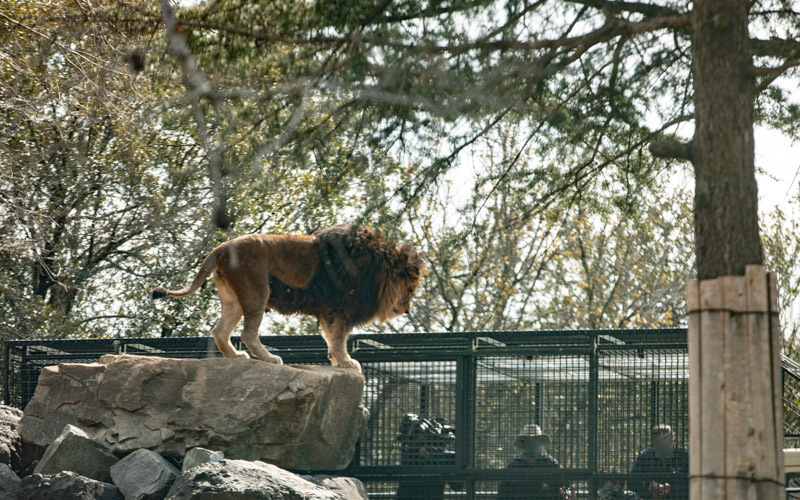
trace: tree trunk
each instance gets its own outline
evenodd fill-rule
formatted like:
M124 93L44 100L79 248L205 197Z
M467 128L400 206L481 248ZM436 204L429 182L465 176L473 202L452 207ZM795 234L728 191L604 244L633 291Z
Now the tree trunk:
M728 275L744 275L746 265L764 263L758 225L757 188L755 181L753 123L755 89L748 31L748 0L699 0L694 3L692 27L695 118L696 127L692 149L692 158L696 176L695 219L697 267L699 280Z
M779 355L780 333L778 322L777 290L775 276L767 274L763 266L749 265L744 276L730 276L700 281L691 281L688 285L690 389L690 499L696 500L737 499L784 499L782 446L783 438L782 390Z
M692 23L692 44L696 130L690 152L696 176L695 214L697 270L700 281L689 284L690 426L690 484L692 500L786 497L783 491L780 372L775 287L767 285L758 225L757 187L755 182L753 124L755 87L748 33L748 0L695 0Z

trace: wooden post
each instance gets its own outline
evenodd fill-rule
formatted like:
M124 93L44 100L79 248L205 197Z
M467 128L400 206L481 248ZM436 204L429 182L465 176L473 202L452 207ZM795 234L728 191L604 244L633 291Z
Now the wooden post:
M690 281L687 288L689 318L690 458L690 496L691 500L742 499L784 499L782 396L779 350L780 331L778 320L776 276L767 274L763 266L750 265L746 267L745 276L728 276L700 281Z

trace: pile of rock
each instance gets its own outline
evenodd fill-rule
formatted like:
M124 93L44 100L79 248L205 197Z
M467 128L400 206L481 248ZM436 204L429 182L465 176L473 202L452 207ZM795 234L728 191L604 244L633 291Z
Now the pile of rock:
M0 498L39 499L187 499L191 498L316 499L367 499L363 485L356 479L326 476L300 476L283 469L340 470L352 459L355 442L363 430L368 413L360 403L364 380L358 372L336 368L279 366L252 360L215 358L202 360L131 356L103 356L99 363L62 365L43 369L35 395L24 412L0 406Z
M7 464L0 464L0 493L2 498L32 499L73 499L124 500L155 499L228 498L232 495L255 499L295 499L346 500L367 498L363 485L357 480L350 478L332 478L328 476L298 476L276 466L259 461L226 460L221 452L194 447L184 458L181 471L173 462L150 450L140 449L120 459L107 447L91 438L79 428L67 425L54 442L50 445L30 476L20 479Z

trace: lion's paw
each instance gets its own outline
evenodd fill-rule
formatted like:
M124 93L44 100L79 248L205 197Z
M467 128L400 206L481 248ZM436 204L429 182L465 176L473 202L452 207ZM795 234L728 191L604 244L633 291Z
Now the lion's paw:
M240 351L236 350L234 352L234 357L239 358L249 359L250 357L248 353L244 351Z
M359 362L354 359L350 358L333 365L341 368L352 369L361 372L361 366Z
M269 363L273 363L279 365L283 365L283 361L281 357L274 355L269 355L269 357L262 359L264 361Z

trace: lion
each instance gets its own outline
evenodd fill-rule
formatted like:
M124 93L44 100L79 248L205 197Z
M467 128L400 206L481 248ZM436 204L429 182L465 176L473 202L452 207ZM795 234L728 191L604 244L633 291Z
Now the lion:
M346 344L352 329L375 320L383 322L411 311L411 300L422 280L425 269L424 253L416 252L410 242L398 246L384 240L380 233L365 227L335 226L306 235L249 234L232 239L216 247L205 259L191 284L177 291L156 286L152 292L153 299L165 297L185 297L197 290L213 271L222 310L220 319L211 333L219 350L224 357L249 357L247 352L236 350L230 341L231 333L243 316L244 320L242 338L249 351L260 360L282 364L282 359L268 351L260 342L258 332L264 313L273 310L284 315L303 314L317 317L328 347L328 356L333 366L360 370L360 364L348 354Z

